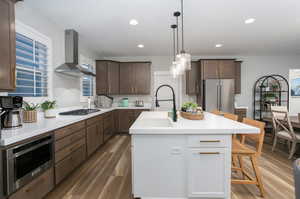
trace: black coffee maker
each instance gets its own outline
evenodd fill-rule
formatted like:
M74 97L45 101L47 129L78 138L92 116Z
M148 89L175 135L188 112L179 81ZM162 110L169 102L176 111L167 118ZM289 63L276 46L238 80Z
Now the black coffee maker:
M21 127L22 125L22 110L21 110L23 102L23 98L19 96L0 96L0 109L2 109L1 124L1 128L8 129Z

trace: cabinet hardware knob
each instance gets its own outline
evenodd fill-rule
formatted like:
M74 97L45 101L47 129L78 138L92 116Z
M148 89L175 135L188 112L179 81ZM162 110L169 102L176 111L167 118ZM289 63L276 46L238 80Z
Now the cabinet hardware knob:
M209 155L220 154L220 152L199 152L200 155Z
M213 143L222 142L219 140L202 140L199 142L204 143Z

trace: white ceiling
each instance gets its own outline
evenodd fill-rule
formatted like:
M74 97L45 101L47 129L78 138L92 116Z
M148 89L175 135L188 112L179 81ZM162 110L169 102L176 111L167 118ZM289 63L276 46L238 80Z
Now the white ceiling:
M300 54L300 0L185 0L185 30L186 50L192 54L197 55L256 54ZM172 43L170 25L175 22L172 13L180 7L180 0L37 0L25 0L25 4L37 9L44 15L63 28L73 28L79 32L81 40L103 56L141 56L170 55ZM244 20L251 17L256 18L256 22L248 25L244 24ZM133 18L139 20L139 25L130 27L129 20ZM218 43L223 43L223 48L217 48L213 46ZM146 46L142 49L136 47L140 43Z

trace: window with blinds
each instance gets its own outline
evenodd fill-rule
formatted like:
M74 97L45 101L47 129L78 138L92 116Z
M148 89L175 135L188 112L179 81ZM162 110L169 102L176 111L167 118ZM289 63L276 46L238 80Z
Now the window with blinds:
M93 93L94 85L94 80L93 76L84 75L82 78L82 96L87 97L93 96L94 92ZM85 67L86 69L93 70L92 66L87 64L82 64L82 67Z
M31 38L29 38L19 33L16 33L16 90L7 94L12 96L15 95L26 97L44 97L48 95L48 90L47 92L48 84L47 86L48 78L48 71L47 73L48 65L48 47L44 44Z

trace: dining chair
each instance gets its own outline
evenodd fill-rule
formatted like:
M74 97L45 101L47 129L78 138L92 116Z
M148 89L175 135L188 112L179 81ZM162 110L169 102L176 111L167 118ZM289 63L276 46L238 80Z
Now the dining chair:
M260 171L258 164L258 157L260 157L262 150L263 143L265 131L264 129L265 127L265 123L263 122L258 121L246 118L244 118L242 123L256 127L260 129L260 133L258 134L242 134L242 141L240 142L239 140L235 139L232 140L232 154L233 158L234 156L238 157L239 165L234 165L232 168L233 171L240 171L242 175L243 179L232 179L231 182L233 184L255 184L259 189L262 197L264 197L265 193L264 192L264 188ZM254 177L247 172L244 167L244 162L243 158L245 157L249 157L250 159L252 168L254 173ZM250 142L254 142L256 144L255 146L255 150L245 145L246 140Z
M271 107L272 116L273 126L275 133L275 135L273 143L272 151L274 151L276 147L278 139L279 138L287 141L288 146L289 150L289 157L287 158L291 159L295 153L297 144L300 143L300 132L295 132L293 128L291 123L289 114L287 110L287 109L282 108L274 106L275 107Z

